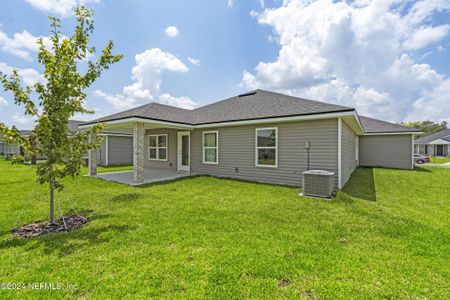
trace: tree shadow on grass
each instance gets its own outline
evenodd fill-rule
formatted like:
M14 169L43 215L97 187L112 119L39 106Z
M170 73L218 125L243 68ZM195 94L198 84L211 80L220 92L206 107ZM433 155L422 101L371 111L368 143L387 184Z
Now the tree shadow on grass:
M348 196L365 200L370 201L376 201L376 192L373 173L373 168L359 167L355 171L347 183L339 194L348 200L349 200Z
M188 175L190 176L186 176L170 179L154 182L138 185L137 185L133 187L140 188L145 188L163 185L166 185L172 183L190 180L194 178L203 177L207 177L209 176L195 175Z
M417 172L433 173L432 172L432 171L428 169L426 169L422 167L415 166L414 170L412 171Z
M0 242L0 251L4 249L21 247L24 251L32 251L43 246L43 250L44 254L49 255L55 253L62 257L72 254L84 248L89 248L100 244L109 242L113 237L133 230L137 228L137 226L108 224L104 225L97 222L110 216L109 214L93 214L91 210L76 209L76 213L87 217L90 221L81 228L68 232L48 234L30 238L9 237Z

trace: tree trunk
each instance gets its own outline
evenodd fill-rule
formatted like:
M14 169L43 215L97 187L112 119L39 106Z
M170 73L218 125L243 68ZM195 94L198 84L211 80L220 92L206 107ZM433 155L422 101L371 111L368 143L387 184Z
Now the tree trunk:
M32 165L36 165L37 158L36 155L32 155L34 156L31 156L31 163Z
M54 186L52 181L50 181L50 223L53 223L54 221Z

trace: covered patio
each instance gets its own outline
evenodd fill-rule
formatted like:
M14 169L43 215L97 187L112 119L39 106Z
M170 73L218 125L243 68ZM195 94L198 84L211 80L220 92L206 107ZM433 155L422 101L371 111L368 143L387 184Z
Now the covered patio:
M134 186L177 179L183 177L190 176L190 147L189 134L193 127L189 125L141 118L137 117L132 117L119 120L103 121L106 126L105 131L117 133L133 133L133 170L129 171L113 172L97 174L98 155L96 150L89 151L89 164L88 162L89 175L106 180ZM165 141L159 139L157 143L166 143L166 145L159 146L159 155L156 160L150 157L150 148L155 148L149 144L148 137L149 138L148 130L171 130L178 133L178 145L170 147L172 150L177 152L176 157L169 158L167 151L169 141L166 134ZM96 123L93 122L79 127L84 128L91 126ZM97 135L90 135L91 141L97 139ZM164 153L164 159L161 158Z

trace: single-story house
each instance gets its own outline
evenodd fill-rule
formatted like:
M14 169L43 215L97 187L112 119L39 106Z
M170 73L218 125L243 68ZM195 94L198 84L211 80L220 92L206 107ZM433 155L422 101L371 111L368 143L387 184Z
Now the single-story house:
M359 116L354 108L304 99L262 90L247 93L191 110L184 109L155 103L151 103L81 124L80 128L86 128L100 122L107 124L107 130L133 134L133 166L132 179L136 184L145 183L147 178L159 170L166 172L182 172L197 175L207 175L286 185L302 186L302 172L311 169L320 169L335 172L335 188L342 188L348 180L357 166L378 166L391 168L414 169L413 152L414 136L421 133L418 130L370 118ZM91 175L96 175L98 153L91 151L89 155L89 170Z
M433 134L422 137L415 140L415 149L414 147L415 154L442 157L450 157L450 129L446 129Z
M7 143L4 139L3 140L1 134L0 136L0 155L24 155L23 149L17 144L11 144ZM20 130L20 132L22 136L26 136L30 134L32 130Z
M133 162L133 151L132 147L133 143L133 135L128 133L114 132L106 131L100 135L104 136L101 146L98 150L98 164L106 166L115 165L131 165ZM12 154L17 155L25 155L19 144L8 144L0 138L0 155L7 155ZM79 125L83 124L83 121L69 120L68 126L69 132L75 132L80 130ZM21 130L21 135L26 136L30 134L32 130ZM45 159L45 157L38 157L38 159Z

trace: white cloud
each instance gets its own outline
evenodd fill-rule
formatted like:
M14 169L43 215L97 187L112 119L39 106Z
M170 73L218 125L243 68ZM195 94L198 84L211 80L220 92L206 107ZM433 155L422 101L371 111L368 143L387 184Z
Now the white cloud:
M413 33L411 37L405 41L404 45L406 49L415 50L425 47L430 44L435 43L443 39L448 33L450 26L448 25L442 25L440 26L430 27L430 26L422 28Z
M200 59L198 59L189 57L187 58L189 62L193 65L200 65L201 62Z
M446 79L436 86L431 92L424 95L415 101L413 105L413 109L409 113L406 119L411 120L419 120L417 119L442 121L446 120L449 121L449 116L448 109L450 106L450 79Z
M86 100L85 103L85 107L88 107L89 111L90 110L95 112L92 114L84 114L78 113L74 115L74 116L70 118L74 120L85 121L89 121L100 118L109 114L110 114L103 109L98 107L92 108L94 109L89 108L89 105Z
M0 49L5 52L19 57L27 60L31 60L31 52L37 52L39 47L37 43L37 39L40 38L32 35L32 34L25 30L22 32L16 33L11 37L10 37L0 29ZM44 45L49 49L51 49L51 45L50 41L48 37L43 37Z
M189 71L189 68L175 56L171 53L165 52L158 48L154 48L145 51L135 56L136 64L132 69L132 77L133 83L127 86L123 87L121 94L111 94L98 90L94 92L93 96L104 98L117 110L122 110L131 108L153 101L158 101L165 104L178 106L185 108L192 108L197 104L187 97L174 97L168 94L161 94L162 77L163 73L168 72L184 73Z
M100 90L96 90L93 94L94 97L103 98L109 102L115 109L120 110L124 110L132 108L138 105L133 98L126 98L124 95L120 94L112 94L104 92Z
M26 0L30 5L36 9L40 10L44 12L57 14L63 17L67 17L73 13L73 9L77 7L82 5L86 5L90 3L99 3L101 0Z
M14 125L18 124L19 125L27 125L31 124L33 120L29 117L18 113L15 113L12 117L12 119L14 123Z
M340 2L329 0L308 1L296 0L287 0L278 8L265 10L260 14L252 13L261 25L268 25L272 27L280 48L277 59L270 62L258 62L253 73L244 70L241 85L252 89L260 87L311 98L356 107L360 113L393 121L402 121L414 117L422 119L434 117L438 120L445 118L449 120L450 116L444 117L440 111L421 116L420 111L424 109L422 103L432 103L431 97L438 98L439 103L445 104L445 96L437 97L437 93L445 91L449 81L427 64L421 64L414 60L414 50L423 48L444 38L448 34L449 24L432 27L430 23L435 12L448 13L450 9L450 1L423 1L411 3L399 0Z
M177 27L173 26L168 26L165 30L166 35L172 38L173 38L179 35L179 31Z
M183 96L181 97L175 97L168 94L161 94L159 98L159 102L167 105L174 106L187 109L192 109L196 107L197 103L193 101L188 97Z
M42 82L45 80L42 74L41 74L37 71L35 69L29 68L25 68L23 69L12 67L2 62L0 62L0 72L4 73L4 74L8 75L12 74L12 70L16 69L17 70L19 71L19 74L23 82L27 85L32 85L37 82Z
M0 96L0 109L7 106L8 104L8 102L4 98Z
M227 5L230 9L231 8L234 6L234 1L232 0L227 0Z

